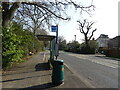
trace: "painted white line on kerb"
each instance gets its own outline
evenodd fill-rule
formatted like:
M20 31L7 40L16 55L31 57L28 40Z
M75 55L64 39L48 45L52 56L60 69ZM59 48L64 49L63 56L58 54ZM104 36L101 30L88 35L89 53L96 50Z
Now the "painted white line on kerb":
M46 53L44 53L43 59L43 63L45 61L45 57Z

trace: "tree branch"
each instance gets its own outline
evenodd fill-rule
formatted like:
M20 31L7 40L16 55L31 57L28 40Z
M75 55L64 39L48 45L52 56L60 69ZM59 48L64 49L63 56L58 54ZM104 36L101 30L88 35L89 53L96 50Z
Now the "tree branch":
M81 33L85 34L84 30L83 29L85 25L86 21L85 19L83 25L82 22L78 21L76 21L80 24L79 27Z
M9 10L9 15L10 19L12 19L14 15L14 13L19 7L21 3L19 2L15 2L15 4L14 2L12 6Z
M90 40L92 38L93 34L97 29L93 30L91 35L88 40Z
M86 35L87 33L88 35L89 30L93 27L91 27L94 23L94 22L90 24L89 23L90 22L86 22L88 23L86 29L87 29Z
M43 5L36 3L28 3L24 2L24 4L31 5L35 5L42 8L44 10L46 10L50 13L56 17L61 19L64 20L70 20L70 18L64 18L56 14Z
M85 19L84 22L76 21L79 22L79 29L82 34L84 34L84 37L86 45L88 45L88 43L92 37L94 33L97 29L93 30L89 38L88 34L89 32L92 27L92 25L95 23L87 22ZM85 33L84 29L88 29L87 30Z

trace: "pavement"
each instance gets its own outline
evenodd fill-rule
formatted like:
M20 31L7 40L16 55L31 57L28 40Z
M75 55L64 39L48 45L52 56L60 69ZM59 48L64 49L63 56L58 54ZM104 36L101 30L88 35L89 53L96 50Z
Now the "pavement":
M88 88L80 79L80 78L75 75L65 64L64 67L65 65L64 74L65 74L64 83L60 85L56 86L52 84L52 79L51 81L52 74L52 70L49 69L48 58L48 56L44 54L46 53L44 52L40 52L35 55L33 55L27 60L23 63L20 64L9 70L5 71L2 72L2 90L6 89L6 88L23 89L30 89L35 88L46 89L63 88Z

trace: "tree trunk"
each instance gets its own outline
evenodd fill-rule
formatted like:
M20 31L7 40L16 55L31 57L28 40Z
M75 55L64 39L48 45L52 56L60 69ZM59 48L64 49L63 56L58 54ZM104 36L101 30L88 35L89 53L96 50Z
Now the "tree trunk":
M88 45L88 39L86 34L85 36L85 40L86 48Z
M2 26L5 27L9 24L7 23L11 20L9 18L5 18L5 16L2 16Z
M2 10L3 8L2 15L2 26L4 27L8 26L8 24L10 21L14 16L15 11L18 9L21 3L19 2L12 3L14 4L10 7L9 6L9 2L2 2Z

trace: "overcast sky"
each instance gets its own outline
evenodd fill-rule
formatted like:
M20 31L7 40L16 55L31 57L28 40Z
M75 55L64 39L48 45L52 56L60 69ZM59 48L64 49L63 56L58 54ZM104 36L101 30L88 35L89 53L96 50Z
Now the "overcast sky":
M118 35L118 1L120 0L94 0L93 3L95 6L96 7L94 12L92 12L92 17L90 17L85 13L84 13L80 16L79 17L79 13L74 11L72 8L68 10L69 15L73 16L72 17L71 21L67 22L60 22L59 27L59 37L60 35L64 36L67 41L68 42L74 40L74 35L78 36L77 37L77 41L82 42L83 36L79 31L78 29L77 31L78 27L78 23L75 21L80 20L82 20L87 18L90 22L91 21L97 22L93 25L93 29L96 28L97 28L97 30L94 34L94 37L95 39L99 37L101 33L102 34L105 34L109 36L111 38L112 38ZM82 0L84 1L83 4L89 5L88 4L90 0ZM51 33L54 35L55 35L55 33Z

